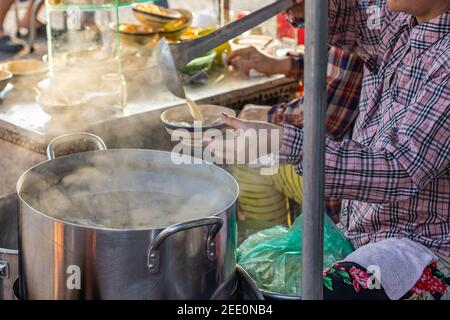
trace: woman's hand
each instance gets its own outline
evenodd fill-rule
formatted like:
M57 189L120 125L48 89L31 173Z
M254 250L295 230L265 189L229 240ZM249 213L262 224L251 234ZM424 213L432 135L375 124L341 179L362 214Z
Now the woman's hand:
M233 66L235 73L248 75L251 69L266 75L271 75L280 74L287 75L290 73L292 64L292 59L289 57L278 58L270 55L254 47L246 48L234 51L229 57L229 64Z
M229 164L233 163L238 164L252 164L266 166L270 166L270 163L265 164L260 160L270 155L278 154L281 144L283 136L283 128L279 126L266 122L258 121L250 121L234 118L227 115L223 114L221 118L226 125L234 130L227 129L228 133L234 133L231 137L227 137L220 139L215 138L207 147L214 155L216 159L222 159Z
M249 104L251 105L246 105L240 113L238 117L240 119L245 120L262 121L266 122L268 118L268 114L271 108L270 106L263 106L255 105Z

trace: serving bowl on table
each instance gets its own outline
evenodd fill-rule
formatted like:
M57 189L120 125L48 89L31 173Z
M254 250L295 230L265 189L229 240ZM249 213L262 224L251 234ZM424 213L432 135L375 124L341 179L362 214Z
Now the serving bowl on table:
M41 81L37 84L35 89L36 95L35 99L36 101L44 112L51 116L59 116L81 112L84 107L86 102L83 98L78 88L71 86L57 78L48 78Z
M252 46L256 48L264 51L271 54L275 54L275 52L280 43L277 39L269 36L259 35L241 35L231 41L231 46L233 50L237 50Z
M170 23L178 20L182 18L182 15L179 11L166 8L152 4L133 4L132 8L135 18L144 25L151 28L160 29Z
M131 45L146 46L152 42L156 45L159 39L158 32L154 29L150 27L128 23L122 23L118 25L115 23L111 23L110 27L112 31L120 34L120 41L126 44Z
M169 40L175 41L179 39L191 26L193 22L193 16L191 12L187 10L181 9L173 9L181 14L181 18L172 22L171 22L163 27L162 28L159 33L161 36L165 37Z
M76 98L72 97L38 93L36 97L36 101L41 107L44 112L52 116L63 115L70 113L76 113L82 111L86 105L86 101Z
M66 82L70 88L73 84L67 81L71 79L76 79L83 80L72 83L78 88L82 88L82 91L97 91L101 80L100 77L105 74L117 72L118 68L117 58L115 54L107 50L104 50L100 47L94 47L86 49L72 50L64 53L61 58L61 70L60 75L64 75L61 80L62 82Z
M2 64L1 67L2 70L7 71L11 73L15 76L30 76L40 74L44 74L48 71L48 67L43 61L32 59L25 59L21 60L14 60L8 61Z
M14 76L9 80L14 84L15 88L27 89L35 87L40 80L44 79L48 71L48 66L43 61L32 59L25 59L21 60L13 60L5 62L0 65L0 70L8 72Z
M210 129L216 129L225 132L226 126L223 122L219 120L222 113L224 113L232 117L236 117L236 112L232 109L215 105L199 105L200 110L205 118L205 123L203 123L201 127L194 127L194 122L188 107L184 105L169 109L162 113L161 119L165 126L167 132L172 136L176 130L176 135L182 139L182 143L186 145L199 147L202 146L202 140L205 132ZM198 130L202 133L199 137Z
M90 107L94 109L102 108L103 109L122 109L126 106L127 100L127 88L125 79L121 74L113 73L101 75L102 86L99 90L91 91L84 91L79 87L73 87L72 90L64 84L60 85L53 80L47 79L38 84L36 90L37 92L36 101L41 107L44 112L52 116L67 116L80 115Z
M68 66L75 67L95 67L114 64L115 58L110 52L106 52L97 47L93 47L93 48L69 51L63 54L62 59L64 63Z
M173 41L178 40L188 29L192 25L193 19L193 15L189 10L179 9L172 9L170 10L150 4L134 4L132 8L135 18L143 25L148 28L150 28L156 32L161 36ZM159 12L153 11L155 7L158 8Z

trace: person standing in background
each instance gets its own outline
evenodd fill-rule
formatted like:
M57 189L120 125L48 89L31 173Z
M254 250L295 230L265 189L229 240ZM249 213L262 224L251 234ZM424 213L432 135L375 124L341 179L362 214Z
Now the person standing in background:
M1 0L0 3L0 52L9 53L16 53L23 49L23 45L19 43L14 42L10 35L6 34L5 29L5 23L6 17L13 4L15 3L15 0ZM28 3L26 12L19 24L19 30L23 28L24 29L29 30L32 19L36 18L32 16L32 9L34 4L36 0L32 0ZM40 6L44 5L45 1L42 1Z

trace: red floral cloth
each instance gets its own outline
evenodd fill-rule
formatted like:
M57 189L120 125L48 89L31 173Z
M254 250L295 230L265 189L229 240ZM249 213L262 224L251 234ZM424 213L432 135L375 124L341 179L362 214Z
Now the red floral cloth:
M338 300L353 299L370 300L375 299L389 300L382 286L376 287L370 285L374 283L373 275L369 273L365 268L355 263L349 262L339 262L323 271L324 281L324 297L331 300L334 299ZM405 300L447 300L450 296L450 276L448 268L445 264L434 262L426 267L419 281L409 291L402 299Z

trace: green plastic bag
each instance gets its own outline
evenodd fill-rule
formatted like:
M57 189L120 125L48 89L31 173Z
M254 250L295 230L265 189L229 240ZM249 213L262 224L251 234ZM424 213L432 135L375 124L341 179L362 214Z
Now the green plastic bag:
M301 214L290 229L280 226L261 231L251 236L241 244L237 251L237 258L238 264L244 268L256 282L259 288L269 292L274 293L292 296L299 296L301 291L301 261L302 247L301 243L302 233L302 216ZM324 224L324 269L343 259L354 250L350 243L327 215L325 215Z

